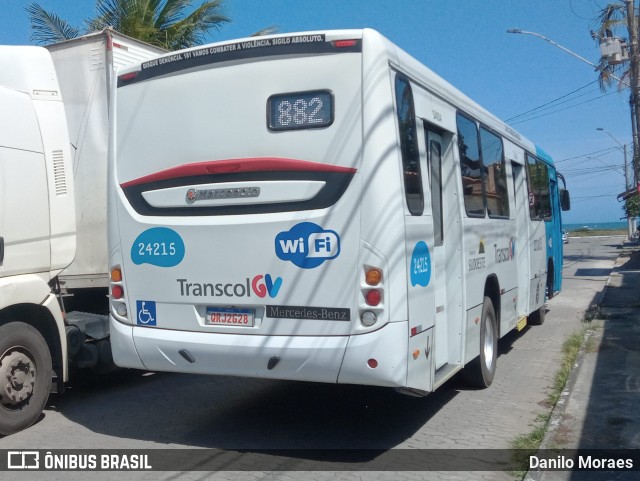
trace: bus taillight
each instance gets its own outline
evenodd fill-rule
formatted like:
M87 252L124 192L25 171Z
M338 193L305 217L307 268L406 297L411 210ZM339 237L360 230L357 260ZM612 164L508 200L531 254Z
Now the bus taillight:
M132 72L124 74L123 74L118 77L119 82L121 83L125 83L130 82L136 79L139 73L140 72Z
M111 281L114 282L121 282L122 280L122 273L120 269L118 268L114 268L111 272Z
M353 39L349 39L347 40L341 40L333 41L332 43L333 47L338 48L346 48L355 46L357 44L357 40Z
M365 301L367 305L372 306L374 307L379 305L382 299L382 295L380 291L376 289L373 289L368 291L365 295Z
M122 270L118 267L111 268L110 276L111 296L113 311L119 316L126 319L127 315L127 311L126 302L124 302L124 288Z
M370 328L378 322L378 318L382 311L382 307L384 286L383 282L384 278L383 272L381 268L368 265L364 265L363 273L364 275L361 279L361 302L364 301L361 305L360 309L360 321L362 326L366 328Z
M379 269L373 268L367 271L365 275L365 281L368 285L372 286L376 286L381 283L382 277L382 273Z
M361 317L361 321L362 325L366 327L370 327L374 325L377 321L377 316L374 312L370 311L366 311L362 313Z
M124 291L122 287L123 286L116 285L112 287L112 295L114 299L122 299L124 295Z

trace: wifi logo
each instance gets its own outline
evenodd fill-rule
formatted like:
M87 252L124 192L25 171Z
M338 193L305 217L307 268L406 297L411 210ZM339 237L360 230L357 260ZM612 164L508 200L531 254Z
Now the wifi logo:
M276 254L281 260L288 261L301 268L310 269L317 267L328 260L334 259L340 255L340 237L334 230L326 230L316 224L308 222L304 222L295 225L288 231L282 232L277 235L275 239L275 248Z

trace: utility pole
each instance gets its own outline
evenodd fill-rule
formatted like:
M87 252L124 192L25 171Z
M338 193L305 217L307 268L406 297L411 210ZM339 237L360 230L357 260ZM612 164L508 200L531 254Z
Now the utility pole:
M640 125L640 107L638 103L640 100L640 66L638 46L638 32L637 27L638 23L636 18L634 0L625 0L626 4L630 50L631 98L632 118L634 127L633 130L633 141L634 149L632 162L634 175L634 183L636 186L639 179L640 162L639 157L639 150L640 146L639 141L638 129Z
M574 52L552 40L547 37L536 32L528 31L523 30L518 28L510 28L512 29L507 29L507 33L531 35L539 38L562 50L572 56L584 62L591 66L597 71L601 71L604 69ZM608 72L607 75L612 78L616 80L627 87L631 87L628 81L617 76L610 72ZM618 51L620 48L618 46Z
M604 133L608 135L620 148L623 152L624 164L625 192L628 192L631 187L631 179L629 179L628 171L627 150L627 144L622 144L609 132L603 128L599 127L595 129ZM631 240L636 231L636 221L635 216L627 216L628 234L628 239Z

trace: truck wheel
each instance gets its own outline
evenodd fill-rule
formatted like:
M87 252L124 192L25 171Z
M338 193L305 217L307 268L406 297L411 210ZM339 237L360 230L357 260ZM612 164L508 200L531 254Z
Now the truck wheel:
M33 424L41 414L48 399L51 387L52 373L52 361L48 346L45 340L38 330L27 324L20 322L11 322L0 327L0 434L5 435L11 434L26 428Z
M463 375L466 382L471 386L481 388L486 388L490 386L493 380L495 374L497 359L498 344L497 321L495 312L492 301L489 297L484 297L480 327L480 355L466 366L463 371Z

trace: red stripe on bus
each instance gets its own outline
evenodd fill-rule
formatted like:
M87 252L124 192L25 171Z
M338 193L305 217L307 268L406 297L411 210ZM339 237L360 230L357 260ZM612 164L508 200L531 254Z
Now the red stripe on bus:
M121 184L121 188L125 188L148 183L185 177L218 174L253 172L300 171L315 172L332 172L350 174L355 174L357 169L307 161L279 158L245 158L184 164L141 177Z

